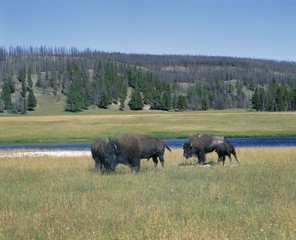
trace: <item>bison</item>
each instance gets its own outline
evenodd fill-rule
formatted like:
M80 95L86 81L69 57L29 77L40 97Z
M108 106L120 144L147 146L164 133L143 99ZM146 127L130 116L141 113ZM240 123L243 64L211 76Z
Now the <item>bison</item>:
M215 135L207 134L196 134L192 136L191 136L188 142L184 143L183 148L183 156L187 158L189 158L193 156L194 155L198 157L198 163L202 166L205 162L205 154L211 152L215 150L217 145L224 142L224 136Z
M106 162L110 164L111 170L115 171L116 165L121 164L128 165L133 171L138 172L140 168L140 160L152 158L154 163L154 170L158 164L158 157L161 163L163 169L164 165L164 153L166 148L170 151L172 150L166 145L158 138L145 135L135 134L125 134L117 139L116 141L111 141L106 144L105 148L105 152Z
M102 174L105 170L106 171L110 170L110 166L105 160L105 153L104 149L105 145L110 141L106 138L99 138L95 140L91 146L91 148L92 158L93 158L95 162L95 166L96 170L100 170Z
M234 147L231 143L223 142L225 143L222 143L218 144L215 151L217 152L218 156L218 162L222 161L224 166L225 161L225 157L228 156L231 163L231 153L235 158L236 160L239 164L239 162L237 158L236 151Z

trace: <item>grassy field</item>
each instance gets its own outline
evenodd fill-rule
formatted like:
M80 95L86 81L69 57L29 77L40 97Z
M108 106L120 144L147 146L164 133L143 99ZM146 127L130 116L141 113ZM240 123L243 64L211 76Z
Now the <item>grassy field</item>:
M49 115L0 116L0 143L24 143L77 142L91 142L99 136L104 136L110 138L114 138L124 133L136 132L148 134L162 138L187 138L194 133L209 133L222 134L228 137L285 136L296 136L296 112L248 112L244 110L218 111L179 112L144 112L146 111L135 112L105 111L89 110L83 113L77 114Z
M237 152L241 164L237 165L234 160L231 165L227 159L225 168L219 165L207 168L194 165L195 159L184 160L181 149L173 149L172 153L166 152L165 170L152 170L154 164L143 159L140 174L131 174L130 169L123 166L118 167L115 175L102 175L94 171L92 157L30 157L20 158L3 156L11 151L2 152L0 159L0 239L187 239L296 239L296 171L295 164L296 148L238 148ZM216 153L207 154L207 160L216 162Z

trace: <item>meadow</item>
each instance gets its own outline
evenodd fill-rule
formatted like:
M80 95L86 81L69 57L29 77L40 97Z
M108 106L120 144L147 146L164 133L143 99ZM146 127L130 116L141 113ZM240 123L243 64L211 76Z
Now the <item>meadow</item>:
M296 112L250 112L243 110L209 111L187 112L161 112L141 111L137 112L127 111L128 112L93 110L89 110L79 114L62 113L61 115L37 114L10 116L0 115L0 144L11 143L50 143L91 142L95 139L100 136L111 138L115 138L124 133L142 133L147 134L161 138L187 138L195 133L208 133L221 134L227 137L248 137L271 136L296 136Z
M296 148L237 148L240 165L227 159L224 167L216 164L211 167L200 167L195 164L196 159L183 159L182 149L174 149L171 153L166 151L164 172L159 167L155 172L151 161L142 160L142 168L138 174L132 174L129 168L121 165L116 169L116 174L102 175L94 170L94 164L91 156L61 157L42 156L38 157L7 157L1 151L0 164L0 239L187 239L296 239L296 171L295 164ZM216 153L211 153L206 156L209 162L217 163ZM12 152L4 150L5 154Z

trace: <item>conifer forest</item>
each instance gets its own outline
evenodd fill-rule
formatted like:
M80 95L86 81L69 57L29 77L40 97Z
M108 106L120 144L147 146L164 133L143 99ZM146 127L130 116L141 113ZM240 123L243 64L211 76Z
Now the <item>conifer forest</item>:
M169 111L189 111L213 109L252 109L258 111L296 111L296 62L244 58L186 55L162 55L111 53L87 49L81 50L74 48L69 49L62 47L0 47L0 113L27 113L34 110L38 103L37 89L39 94L52 94L56 97L56 101L64 100L65 111L76 112L83 111L94 105L100 108L108 109L112 106L116 106L118 110L125 111L126 109L137 110L147 109Z

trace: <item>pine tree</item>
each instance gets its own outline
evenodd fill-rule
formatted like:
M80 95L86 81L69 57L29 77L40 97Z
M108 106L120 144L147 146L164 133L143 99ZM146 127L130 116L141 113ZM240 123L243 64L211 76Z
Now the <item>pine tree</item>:
M98 107L103 108L107 108L108 104L108 98L107 94L108 95L106 91L103 91L101 94L99 102Z
M180 95L179 95L177 103L177 108L179 111L183 111L187 108L186 103L186 96Z
M33 88L33 82L31 76L31 75L29 72L27 75L28 82L27 80L28 84L28 88L31 89Z
M5 82L2 86L2 92L1 99L3 100L4 104L4 109L7 110L11 110L13 107L11 95L11 91L9 85L6 83Z
M70 87L69 92L67 96L66 102L66 106L65 110L68 111L73 112L77 112L82 110L81 95L80 97L79 87L75 84L73 83Z
M25 114L26 112L27 107L27 103L26 98L25 98L21 96L20 95L18 99L16 99L15 104L15 108L11 111L14 111L16 113L20 113Z
M37 100L34 94L33 89L31 89L30 88L29 93L27 100L27 108L29 111L33 111L37 104Z
M4 110L12 110L13 108L12 98L11 94L15 92L15 87L13 82L11 78L12 77L7 77L9 78L4 79L4 84L2 86L2 91L1 98L3 101L4 106Z
M18 81L22 83L25 78L26 80L26 71L23 67L19 72L18 77L17 75L17 79L20 80Z
M292 89L289 93L289 109L287 110L294 111L296 110L296 88Z
M259 91L259 87L256 87L256 88L253 94L251 101L252 105L252 109L256 110L257 111L261 110L260 109L260 98Z
M125 108L125 102L124 104L125 98L120 98L120 105L119 110L123 111Z
M19 72L18 79L21 83L21 95L24 99L26 97L27 91L26 74L27 76L25 69L21 69Z
M131 96L131 101L130 99L129 105L132 110L142 110L144 106L144 102L143 104L141 93L139 89L137 88L135 89L133 89Z
M5 105L3 100L0 98L0 113L3 113L4 111L5 106L3 105Z
M166 110L167 111L171 110L172 106L172 102L171 93L169 89L163 93L162 98L162 110Z
M285 91L285 88L281 86L278 85L276 91L276 100L275 98L276 104L276 111L285 111L286 109Z
M204 110L208 110L209 108L209 104L208 97L205 93L202 95L201 104L201 109Z

